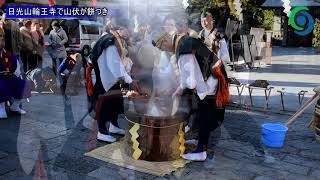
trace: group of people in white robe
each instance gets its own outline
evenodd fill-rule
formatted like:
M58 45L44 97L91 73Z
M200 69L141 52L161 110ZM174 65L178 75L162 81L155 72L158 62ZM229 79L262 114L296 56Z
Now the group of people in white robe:
M117 120L119 114L123 113L123 87L129 87L135 91L135 93L129 92L127 96L134 96L140 93L147 93L150 97L147 113L156 116L168 116L173 115L178 111L182 111L189 112L188 108L181 108L181 103L180 98L184 96L187 92L192 93L198 98L196 114L199 125L199 134L197 148L196 150L183 156L183 158L188 160L203 161L207 158L207 149L210 132L218 127L223 122L224 118L225 107L228 103L227 75L224 67L224 63L230 60L225 41L223 38L218 38L218 33L216 28L214 27L212 14L208 12L204 12L201 16L201 22L203 29L199 34L188 28L181 30L177 29L174 18L166 18L162 29L158 36L150 41L150 36L146 36L149 40L143 39L142 43L136 43L135 46L128 42L128 27L123 23L108 29L98 41L93 45L93 49L90 56L91 70L92 68L91 77L93 81L92 85L87 85L88 91L92 91L91 99L98 123L99 130L97 135L97 139L102 141L111 143L117 140L112 134L117 134L124 135L125 131L119 127ZM137 83L136 79L147 76L152 80L148 82L152 87L152 91L149 92L142 83ZM106 128L106 121L110 121L110 127ZM167 99L163 101L157 100L162 97Z

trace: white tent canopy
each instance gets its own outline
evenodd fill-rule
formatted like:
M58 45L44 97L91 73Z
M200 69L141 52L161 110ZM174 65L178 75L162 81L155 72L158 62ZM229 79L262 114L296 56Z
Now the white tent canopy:
M319 0L291 0L290 6L293 7L300 6L304 6L308 7L313 6L320 6L320 2L316 2ZM266 0L262 6L265 7L283 7L283 2L280 0Z

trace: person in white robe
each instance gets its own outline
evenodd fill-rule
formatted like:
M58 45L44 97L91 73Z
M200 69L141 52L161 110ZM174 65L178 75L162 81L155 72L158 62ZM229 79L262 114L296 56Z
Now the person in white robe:
M121 43L119 30L118 32L113 32L106 34L100 38L94 46L92 53L90 57L94 70L95 77L94 92L93 96L96 102L96 117L94 118L98 120L98 126L99 130L98 132L97 139L102 141L109 142L115 142L116 138L110 135L110 133L124 135L125 131L119 127L117 120L118 120L118 115L123 114L123 95L121 91L121 86L126 83L130 85L133 81L131 77L128 72L131 70L132 63L124 54L124 50ZM106 128L106 121L110 121L109 129Z

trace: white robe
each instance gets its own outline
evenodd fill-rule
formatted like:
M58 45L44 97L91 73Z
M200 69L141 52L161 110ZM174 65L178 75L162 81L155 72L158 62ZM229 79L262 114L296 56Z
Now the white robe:
M109 46L108 48L104 50L98 59L98 65L100 72L100 76L102 84L106 92L115 84L122 78L125 82L130 84L132 81L132 79L126 70L126 68L121 59L118 52L116 47L114 46Z
M197 92L197 94L202 101L207 95L215 95L216 93L216 89L218 84L218 80L212 76L209 77L207 81L205 81L203 77L198 63L194 54L184 54L179 57L178 63L180 74L180 88L183 89L195 89Z

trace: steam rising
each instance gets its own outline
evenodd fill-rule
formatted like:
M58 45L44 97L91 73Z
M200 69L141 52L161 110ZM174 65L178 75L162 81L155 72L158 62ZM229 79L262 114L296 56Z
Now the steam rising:
M177 63L172 53L163 51L153 46L151 41L156 41L161 36L165 29L170 29L170 26L176 26L172 29L179 29L177 23L186 22L187 13L186 15L185 10L189 5L188 0L180 0L176 1L168 0L130 0L125 2L117 2L121 5L128 4L120 10L122 18L128 19L131 42L131 46L129 49L128 57L132 59L134 65L132 75L139 81L140 89L140 96L132 99L133 103L129 103L130 109L140 114L146 114L150 116L173 116L177 113L189 111L187 103L183 103L179 98L173 95L179 85L179 74L177 73ZM163 22L169 17L176 22L172 24ZM114 22L117 23L123 21L119 17L116 16ZM170 25L169 27L163 27L166 23Z
M188 112L188 104L183 104L179 97L173 96L175 91L179 85L179 74L176 73L176 61L171 59L175 58L171 53L159 50L159 49L151 45L146 44L141 47L138 53L138 58L140 62L147 62L142 65L142 71L138 78L142 83L142 88L141 93L146 94L146 96L135 99L133 103L136 112L142 114L146 114L150 116L160 117L164 117L173 116L178 112Z

